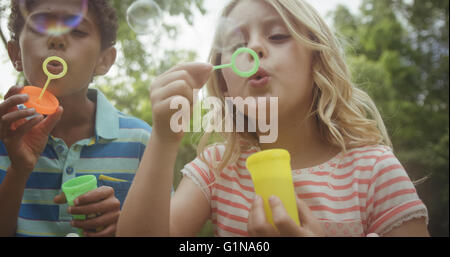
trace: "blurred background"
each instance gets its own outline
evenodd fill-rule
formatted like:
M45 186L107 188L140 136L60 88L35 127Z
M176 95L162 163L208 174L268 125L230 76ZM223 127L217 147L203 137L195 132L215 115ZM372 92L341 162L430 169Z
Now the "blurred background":
M428 208L430 220L429 231L432 236L449 236L449 54L449 0L309 0L339 37L344 46L355 84L367 91L375 101L383 117L394 145L394 152L406 169L412 180L418 182L415 189ZM215 26L222 8L228 0L158 0L154 1L161 9L154 15L161 21L159 26L146 31L132 30L126 18L128 10L135 0L111 0L118 11L120 22L117 45L119 52L118 59L112 70L104 77L95 79L91 86L101 89L119 110L142 119L152 124L151 110L148 94L148 87L154 78L179 62L194 61L207 61ZM0 0L0 34L2 42L0 46L0 100L12 85L25 83L23 76L14 71L7 54L6 46L9 36L7 21L10 10L9 0ZM175 169L174 187L178 185L181 178L180 169L194 158L199 134L187 133L180 148ZM213 236L210 221L198 236Z

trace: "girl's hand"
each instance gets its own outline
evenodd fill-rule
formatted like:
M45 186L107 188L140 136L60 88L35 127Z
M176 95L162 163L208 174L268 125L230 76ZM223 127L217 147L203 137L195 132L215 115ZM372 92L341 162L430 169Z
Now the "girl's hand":
M192 113L193 97L193 89L200 89L207 81L212 71L212 65L205 63L184 63L176 66L156 78L150 88L150 97L153 115L153 119L152 136L160 137L167 142L180 142L183 136L183 132L175 132L171 129L170 124L171 118L173 114L180 110L170 108L171 102L173 101L180 102L188 100L190 104L190 113Z
M86 220L73 220L71 224L74 227L84 229L84 235L88 237L114 237L116 231L117 223L120 213L120 201L115 197L113 187L103 186L98 188L80 196L74 200L74 206L70 206L68 209L68 213L72 214L82 214L88 217ZM54 198L54 202L58 204L62 204L66 203L65 195L62 193ZM93 218L89 218L89 216L94 216Z
M61 117L63 111L61 107L53 114L45 118L40 114L28 120L24 118L37 114L34 109L17 110L17 105L25 103L28 99L28 96L24 94L19 94L22 88L21 86L15 86L10 88L5 96L5 100L0 105L0 138L6 146L13 170L23 172L25 176L31 173L48 140L49 135Z
M304 202L297 198L297 207L301 226L298 226L288 214L281 201L278 197L274 196L269 198L269 203L271 208L273 220L276 228L271 225L267 220L265 215L262 198L260 196L256 196L254 201L253 201L249 215L248 226L248 231L250 236L282 236L315 237L323 237L325 234L322 227L309 208Z

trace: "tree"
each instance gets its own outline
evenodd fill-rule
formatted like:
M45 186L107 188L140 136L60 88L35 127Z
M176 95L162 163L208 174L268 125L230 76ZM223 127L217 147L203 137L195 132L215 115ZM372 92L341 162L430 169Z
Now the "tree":
M418 1L392 0L363 0L359 14L353 16L344 6L339 6L332 14L334 27L347 42L347 55L356 84L368 91L378 106L391 136L396 154L405 167L413 181L429 177L421 184L417 185L418 194L427 206L430 218L429 229L432 236L448 236L449 208L448 200L449 140L449 79L448 75L449 57L449 2L436 0Z

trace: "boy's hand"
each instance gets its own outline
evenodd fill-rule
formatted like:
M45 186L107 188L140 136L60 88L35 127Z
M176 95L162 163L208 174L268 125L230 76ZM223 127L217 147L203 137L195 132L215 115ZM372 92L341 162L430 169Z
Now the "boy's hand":
M6 146L9 157L11 161L11 167L17 171L24 172L24 175L29 175L32 171L48 140L49 135L61 117L63 111L61 107L53 114L44 118L41 114L28 120L24 118L36 114L36 110L32 109L18 110L16 105L25 103L28 99L28 95L19 94L22 88L21 86L15 86L10 88L5 96L5 100L0 105L0 138Z
M68 209L68 213L73 214L81 214L86 215L89 219L83 220L72 220L71 226L83 229L84 231L84 235L88 237L110 237L115 236L117 222L120 214L120 201L115 197L113 188L108 186L103 186L98 188L80 196L74 200L74 206L70 206ZM54 202L58 204L66 203L65 195L62 193L54 198ZM89 218L90 216L96 216L97 217Z
M184 63L176 66L156 78L150 88L150 97L153 115L153 120L152 135L160 137L167 142L180 142L183 136L183 132L173 132L170 126L171 116L180 110L176 110L170 109L170 105L172 101L184 100L187 99L190 104L190 113L192 113L193 97L193 89L200 89L207 81L212 71L213 67L211 64L203 63ZM181 99L176 99L181 97Z
M297 205L299 217L302 226L297 225L288 214L281 201L278 197L274 196L270 197L269 202L271 208L273 221L276 227L275 228L267 221L264 210L262 197L256 196L250 210L248 222L248 231L250 236L289 236L291 237L295 236L302 237L321 237L325 236L322 227L309 208L304 202L297 198Z

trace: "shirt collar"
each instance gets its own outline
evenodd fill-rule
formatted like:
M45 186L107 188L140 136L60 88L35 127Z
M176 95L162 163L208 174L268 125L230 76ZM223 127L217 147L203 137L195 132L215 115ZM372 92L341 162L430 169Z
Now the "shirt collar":
M100 138L109 140L118 138L119 134L119 121L118 112L111 104L100 90L94 89L88 89L88 97L92 100L96 102L96 109L95 132L95 142Z

